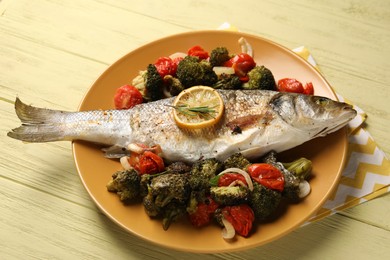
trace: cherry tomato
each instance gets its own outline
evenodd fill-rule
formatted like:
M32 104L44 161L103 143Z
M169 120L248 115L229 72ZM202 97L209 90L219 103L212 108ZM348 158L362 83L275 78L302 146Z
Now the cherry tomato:
M245 53L241 53L241 54L236 55L232 58L226 62L225 61L224 66L234 68L235 72L235 74L239 77L241 81L245 82L249 80L248 76L247 78L247 73L251 70L257 65L251 56Z
M174 76L176 74L178 62L173 60L169 57L160 57L154 64L158 72L163 79L166 75L170 75Z
M247 170L252 179L262 185L270 189L275 190L282 192L284 188L284 176L280 170L274 166L270 164L262 163L257 163L249 166Z
M196 212L189 214L189 219L192 225L196 227L201 227L206 225L209 224L213 217L213 215L215 211L219 206L215 201L210 198L207 198L205 202L201 203L200 202L197 206Z
M141 175L144 174L153 174L158 173L164 171L164 167L165 168L163 159L161 157L154 153L149 151L145 151L144 153L140 155L139 160L139 171Z
M207 51L206 51L201 47L197 45L190 48L187 52L188 55L190 56L194 56L199 57L200 60L209 58L209 55Z
M134 106L143 102L143 97L139 90L135 87L130 85L125 85L118 88L114 96L114 100L115 108L118 109L128 109Z
M312 83L310 82L305 84L303 93L309 95L313 95L314 93L314 88Z
M249 234L252 228L253 223L255 218L253 210L247 205L245 204L240 204L242 205L228 206L224 207L222 210L223 217L232 224L236 232L242 236L247 237Z
M303 93L304 91L304 89L302 83L295 79L291 78L284 78L279 80L277 86L277 90L281 92L288 92L299 93Z
M245 184L247 185L245 178L243 175L236 173L224 173L218 180L218 186L228 186L233 182L237 180L241 181Z

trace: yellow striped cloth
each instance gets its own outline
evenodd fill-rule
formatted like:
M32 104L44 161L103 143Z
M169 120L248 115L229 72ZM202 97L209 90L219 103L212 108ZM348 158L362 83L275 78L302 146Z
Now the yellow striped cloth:
M362 124L365 120L367 116L362 109L342 97L338 95L339 100L352 104L359 114L348 124L349 132L349 143L347 157L347 161L338 185L334 192L317 213L309 219L309 223L315 221L344 209L354 206L382 195L390 191L390 162L383 151L379 149L372 137L364 128ZM318 69L317 64L307 48L303 46L292 50Z
M316 221L345 209L373 199L390 191L390 162L383 151L379 149L377 145L370 134L364 129L363 124L367 116L364 111L341 96L337 94L339 100L353 105L358 112L357 116L348 124L349 132L349 141L346 164L339 182L333 193L318 212L313 215L305 224ZM296 53L310 63L318 70L319 69L313 57L307 48L302 46L292 50ZM238 29L227 22L225 22L217 28L223 30L238 31Z

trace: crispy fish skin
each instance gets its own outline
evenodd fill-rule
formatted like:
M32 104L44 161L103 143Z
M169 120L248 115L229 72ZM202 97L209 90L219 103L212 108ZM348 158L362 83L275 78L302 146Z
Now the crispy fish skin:
M282 93L273 91L247 90L218 90L224 100L225 110L224 115L218 124L212 127L200 130L188 130L179 128L173 118L171 105L174 98L166 99L138 105L128 110L99 110L80 112L67 112L33 107L23 103L17 98L15 104L15 110L22 123L20 127L9 132L7 136L27 142L46 142L66 140L83 140L102 144L107 146L124 147L131 143L141 143L149 145L160 145L165 159L172 161L194 162L202 158L216 158L222 160L239 151L249 158L256 158L272 150L279 152L292 148L319 136L324 136L341 128L356 116L356 112L350 105L322 97L290 93Z

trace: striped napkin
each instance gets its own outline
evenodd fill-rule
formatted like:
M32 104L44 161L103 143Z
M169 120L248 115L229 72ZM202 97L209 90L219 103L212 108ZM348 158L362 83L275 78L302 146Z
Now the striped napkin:
M308 222L313 222L338 212L345 209L373 199L390 191L390 162L383 151L379 149L372 137L363 127L363 123L367 117L363 110L341 96L337 95L340 101L351 103L358 112L357 116L347 125L349 130L347 160L338 185L333 193L318 212L310 218ZM318 70L317 64L307 48L303 46L292 50L306 60Z
M319 220L325 217L375 198L384 194L390 191L390 162L383 151L379 149L372 137L363 127L363 123L367 117L364 111L341 96L337 94L339 100L353 105L354 109L358 112L357 116L347 124L348 130L348 147L346 164L339 182L333 193L320 209L304 224L307 224ZM302 46L292 50L307 61L319 71L317 64L307 48ZM238 31L238 29L227 22L218 27L219 30Z

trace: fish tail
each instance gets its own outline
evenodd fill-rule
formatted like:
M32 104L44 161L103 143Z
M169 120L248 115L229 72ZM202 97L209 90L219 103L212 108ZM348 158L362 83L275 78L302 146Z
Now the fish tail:
M66 137L64 133L61 128L61 118L64 118L68 112L52 110L43 108L39 108L28 105L24 103L18 98L16 98L15 105L15 112L23 124L19 127L11 130L7 135L12 138L27 142L49 142L53 141L66 140Z

